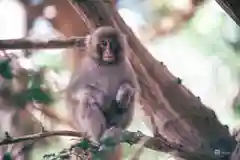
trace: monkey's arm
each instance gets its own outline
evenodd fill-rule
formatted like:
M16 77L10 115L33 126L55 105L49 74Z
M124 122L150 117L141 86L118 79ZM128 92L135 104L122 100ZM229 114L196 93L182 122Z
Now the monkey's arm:
M87 134L87 136L90 136L90 140L95 141L93 142L98 142L103 133L106 129L106 121L104 116L100 108L102 107L104 100L103 101L104 95L93 88L89 87L87 88L82 88L78 90L75 94L74 99L74 105L72 105L72 116L75 124L75 128L78 130Z

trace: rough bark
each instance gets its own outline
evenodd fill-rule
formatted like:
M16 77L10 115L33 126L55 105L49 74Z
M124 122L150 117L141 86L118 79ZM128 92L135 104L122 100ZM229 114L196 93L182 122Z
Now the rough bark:
M76 14L76 8L71 10L70 0L51 0L51 2L56 4L59 14L57 18L53 22L56 28L68 36L81 36L87 33L90 29L104 25L112 25L119 29L128 36L128 40L130 48L131 54L129 58L133 66L138 77L139 82L142 91L141 96L141 102L147 115L152 117L152 126L154 129L155 136L161 135L167 138L168 141L178 143L190 151L199 152L205 152L206 154L213 155L213 150L218 149L225 152L232 152L236 144L235 139L230 136L228 128L219 122L213 110L209 109L205 105L201 103L200 99L196 97L189 91L183 85L179 84L180 80L171 74L163 63L156 61L135 36L116 11L102 1L92 1L90 0L79 2L77 11L81 14ZM179 152L178 155L186 159L192 160L203 159L207 160L212 158L201 157L201 156L192 158ZM88 25L84 25L87 23L82 18L88 21Z
M236 0L216 0L216 1L224 10L236 23L237 24L240 26L240 1ZM239 146L240 148L239 137L239 131L238 134L236 137L237 137L238 143L231 157L231 160L236 160L240 159L240 153ZM239 92L234 100L233 106L236 107L236 106L239 101L239 96L240 92Z

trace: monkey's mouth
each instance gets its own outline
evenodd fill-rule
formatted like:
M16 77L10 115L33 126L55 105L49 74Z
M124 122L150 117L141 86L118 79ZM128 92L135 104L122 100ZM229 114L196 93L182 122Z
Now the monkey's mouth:
M103 56L103 60L107 62L111 62L115 60L115 57L113 55L109 54L104 54Z

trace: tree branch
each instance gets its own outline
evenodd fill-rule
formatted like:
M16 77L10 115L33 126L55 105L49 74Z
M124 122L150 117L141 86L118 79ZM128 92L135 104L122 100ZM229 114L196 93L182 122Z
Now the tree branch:
M28 39L14 39L4 40L0 40L0 50L9 49L47 49L62 48L77 47L84 47L84 45L85 37L76 37L74 38L62 39L58 39L46 41L42 41L38 40L39 41L33 40L35 41Z
M0 145L6 145L10 144L17 143L25 141L34 140L50 137L55 136L66 136L79 137L83 137L84 134L80 133L81 132L69 131L52 131L50 132L45 132L34 134L24 136L20 137L14 137L16 138L9 136L11 137L7 136L6 137L6 138L1 141L0 140Z
M213 160L217 158L212 155L210 155L205 153L195 152L191 152L186 149L182 146L178 144L169 143L165 138L158 136L160 137L150 137L145 135L140 132L134 132L124 131L121 136L122 137L120 142L116 142L118 143L125 142L131 144L136 144L141 141L140 140L144 139L147 141L142 145L147 148L157 151L172 152L177 150L178 151L183 153L189 157L190 158L194 158L197 160L201 158L207 158L211 160L212 159ZM1 141L0 140L0 145L6 145L15 143L19 143L24 141L35 140L49 137L58 136L62 136L81 137L81 138L85 137L83 133L74 131L67 131L63 130L61 131L48 131L40 133L28 135L20 137L11 137L6 131L6 138Z

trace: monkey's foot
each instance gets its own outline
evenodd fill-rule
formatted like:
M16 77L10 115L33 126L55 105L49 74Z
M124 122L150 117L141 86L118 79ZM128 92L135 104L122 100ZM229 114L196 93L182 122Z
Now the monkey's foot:
M114 148L117 144L121 143L121 136L123 132L123 130L119 128L115 127L112 127L110 128L105 131L100 139L100 143L104 146L112 146Z

